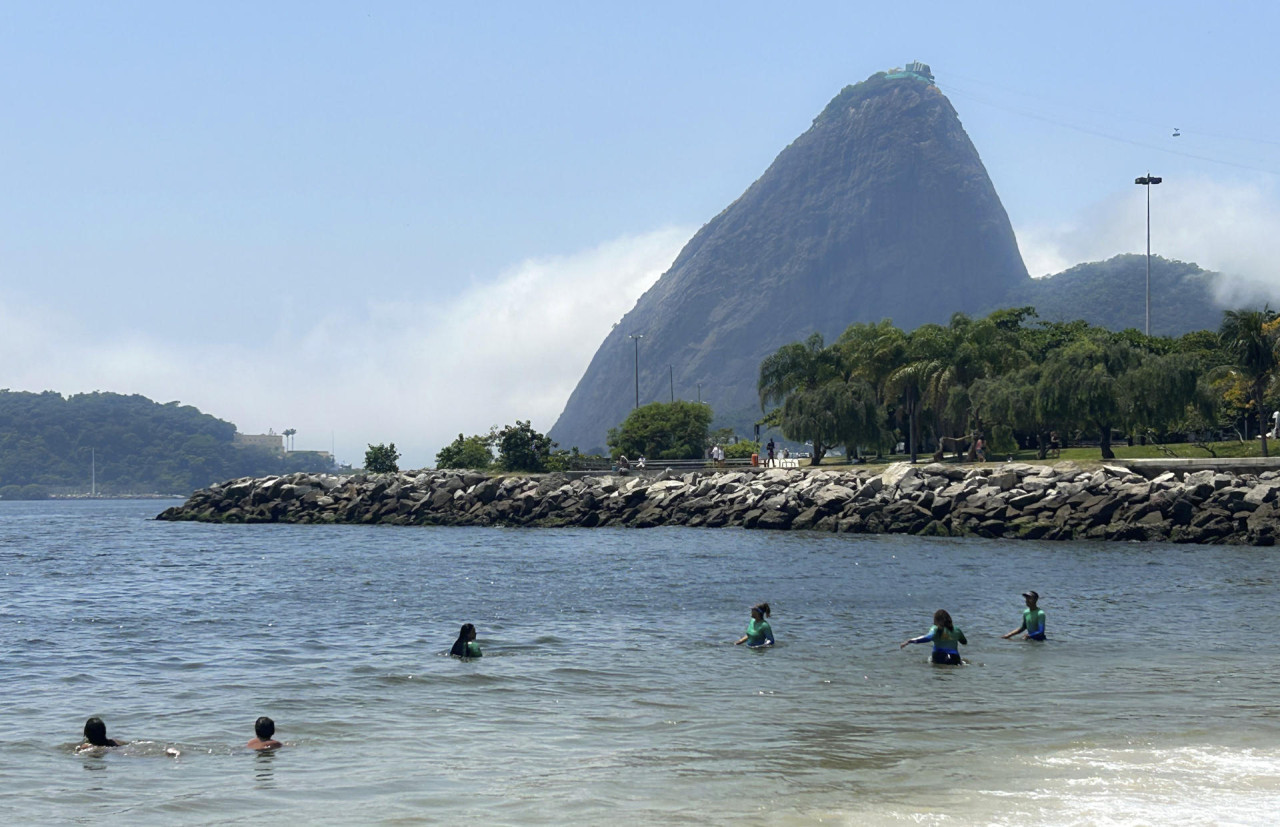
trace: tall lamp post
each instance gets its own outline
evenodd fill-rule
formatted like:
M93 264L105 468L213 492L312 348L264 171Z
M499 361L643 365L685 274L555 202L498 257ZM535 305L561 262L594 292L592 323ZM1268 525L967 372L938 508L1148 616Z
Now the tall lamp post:
M644 334L632 334L628 337L635 342L635 408L639 407L638 372L638 351L639 341L644 338Z
M673 365L669 365L669 372L670 394L671 402L674 403L674 392L673 369Z
M1162 183L1162 178L1147 175L1135 179L1135 184L1146 186L1147 197L1146 256L1146 289L1145 312L1145 335L1150 336L1150 268L1151 254L1150 231L1150 186Z

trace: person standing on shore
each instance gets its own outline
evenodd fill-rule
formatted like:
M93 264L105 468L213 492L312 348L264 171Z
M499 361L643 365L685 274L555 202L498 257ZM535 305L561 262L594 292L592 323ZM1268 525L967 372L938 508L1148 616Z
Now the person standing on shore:
M933 625L925 635L905 641L900 645L900 650L908 645L929 642L934 643L930 661L936 664L961 665L963 661L958 650L958 644L967 645L967 639L961 630L955 627L951 617L946 610L938 609L933 616Z
M1042 641L1046 640L1045 633L1045 624L1046 616L1044 611L1038 607L1038 592L1032 590L1023 594L1026 605L1021 626L1002 636L1004 640L1008 639L1020 633L1025 632L1024 639L1029 640Z

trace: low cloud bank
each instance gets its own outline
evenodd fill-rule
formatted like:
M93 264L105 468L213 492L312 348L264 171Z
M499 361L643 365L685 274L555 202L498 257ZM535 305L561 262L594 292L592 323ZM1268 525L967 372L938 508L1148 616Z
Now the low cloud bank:
M489 282L475 284L448 301L386 304L352 301L343 311L299 328L296 319L273 334L222 346L190 345L138 333L110 341L94 341L83 321L47 308L17 307L0 297L0 359L7 367L6 383L12 390L56 390L65 394L96 390L142 394L161 402L177 400L234 423L245 433L296 428L296 448L328 450L333 443L340 461L360 463L368 443L394 442L403 455L403 468L433 464L435 452L461 432L476 433L521 419L544 432L551 427L590 359L610 329L670 265L692 230L673 227L614 240L571 255L523 261ZM177 312L175 308L151 307L153 313Z

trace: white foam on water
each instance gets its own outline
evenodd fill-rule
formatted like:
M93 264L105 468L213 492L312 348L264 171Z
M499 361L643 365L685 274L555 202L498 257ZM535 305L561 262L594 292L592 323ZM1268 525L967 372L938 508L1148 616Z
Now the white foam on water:
M1244 748L1202 745L1172 747L1138 746L1121 748L1073 747L1039 757L1010 758L1005 764L1009 783L1001 783L999 762L982 768L974 789L941 789L927 802L913 800L873 803L839 812L809 813L824 822L869 825L896 824L943 825L1058 825L1062 827L1154 825L1273 825L1280 817L1280 749Z
M1185 824L1274 824L1280 811L1280 750L1203 745L1174 747L1086 748L1072 749L1038 759L1046 770L1045 787L1030 793L1012 794L1029 802L1041 800L1043 817L1055 823L1119 825L1177 822Z

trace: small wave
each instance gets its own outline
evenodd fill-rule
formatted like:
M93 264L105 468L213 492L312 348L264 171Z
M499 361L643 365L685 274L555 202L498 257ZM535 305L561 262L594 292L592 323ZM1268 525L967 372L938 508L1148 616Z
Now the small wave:
M1204 745L1169 748L1146 747L1122 748L1077 748L1039 758L1039 762L1049 773L1041 789L1012 796L1042 803L1042 814L1056 823L1081 824L1131 824L1145 821L1157 811L1163 823L1202 824L1259 824L1274 823L1265 813L1280 812L1280 750L1239 748Z

